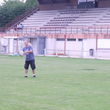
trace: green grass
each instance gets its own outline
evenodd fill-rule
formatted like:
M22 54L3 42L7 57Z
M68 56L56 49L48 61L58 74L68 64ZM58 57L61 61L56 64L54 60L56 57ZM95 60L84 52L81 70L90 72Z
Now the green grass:
M102 60L79 59L66 58L48 57L38 57L37 56L36 61L38 72L38 78L32 78L32 75L30 70L29 73L29 78L24 78L24 72L23 67L24 59L23 57L1 56L0 57L0 110L110 110L110 61Z

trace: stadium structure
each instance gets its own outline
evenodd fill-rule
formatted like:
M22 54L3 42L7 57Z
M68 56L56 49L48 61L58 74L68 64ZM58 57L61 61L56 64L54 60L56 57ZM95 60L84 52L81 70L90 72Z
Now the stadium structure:
M57 55L65 56L83 58L110 58L110 0L39 0L40 5L34 10L26 15L25 15L20 19L16 20L16 22L13 22L11 26L7 28L7 31L3 32L0 33L1 38L0 39L0 52L3 54L9 54L13 55L20 54L20 53L22 49L24 39L30 39L31 42L33 46L35 56L36 55L43 55L52 56L54 55L59 56Z

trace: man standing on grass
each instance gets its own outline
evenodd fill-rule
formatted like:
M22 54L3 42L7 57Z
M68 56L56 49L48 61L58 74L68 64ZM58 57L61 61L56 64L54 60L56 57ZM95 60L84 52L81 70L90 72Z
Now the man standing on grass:
M25 69L25 76L23 77L28 77L28 73L29 65L30 65L32 70L33 76L34 77L36 77L35 70L36 69L35 60L33 52L33 49L29 41L27 40L25 41L24 42L25 47L23 49L23 54L26 56L25 61L24 67Z

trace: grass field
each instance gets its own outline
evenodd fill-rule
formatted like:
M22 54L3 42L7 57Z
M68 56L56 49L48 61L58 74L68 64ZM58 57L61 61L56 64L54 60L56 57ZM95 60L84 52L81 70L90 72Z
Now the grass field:
M29 78L24 78L23 69L24 58L23 57L1 56L0 57L0 110L110 110L110 61L101 60L79 59L66 58L48 57L37 57L36 59L36 63L38 67L38 77L36 78L32 78L31 70L30 73Z

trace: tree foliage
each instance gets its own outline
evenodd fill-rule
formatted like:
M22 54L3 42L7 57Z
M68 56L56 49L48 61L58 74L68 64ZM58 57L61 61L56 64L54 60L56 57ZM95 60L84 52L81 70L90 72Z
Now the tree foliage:
M27 0L25 4L26 5L26 9L28 9L38 6L39 4L38 0Z
M11 22L11 21L20 15L21 15L27 11L37 6L38 4L37 0L27 0L25 3L19 0L4 0L3 6L2 4L0 7L0 27L4 27L7 23Z

